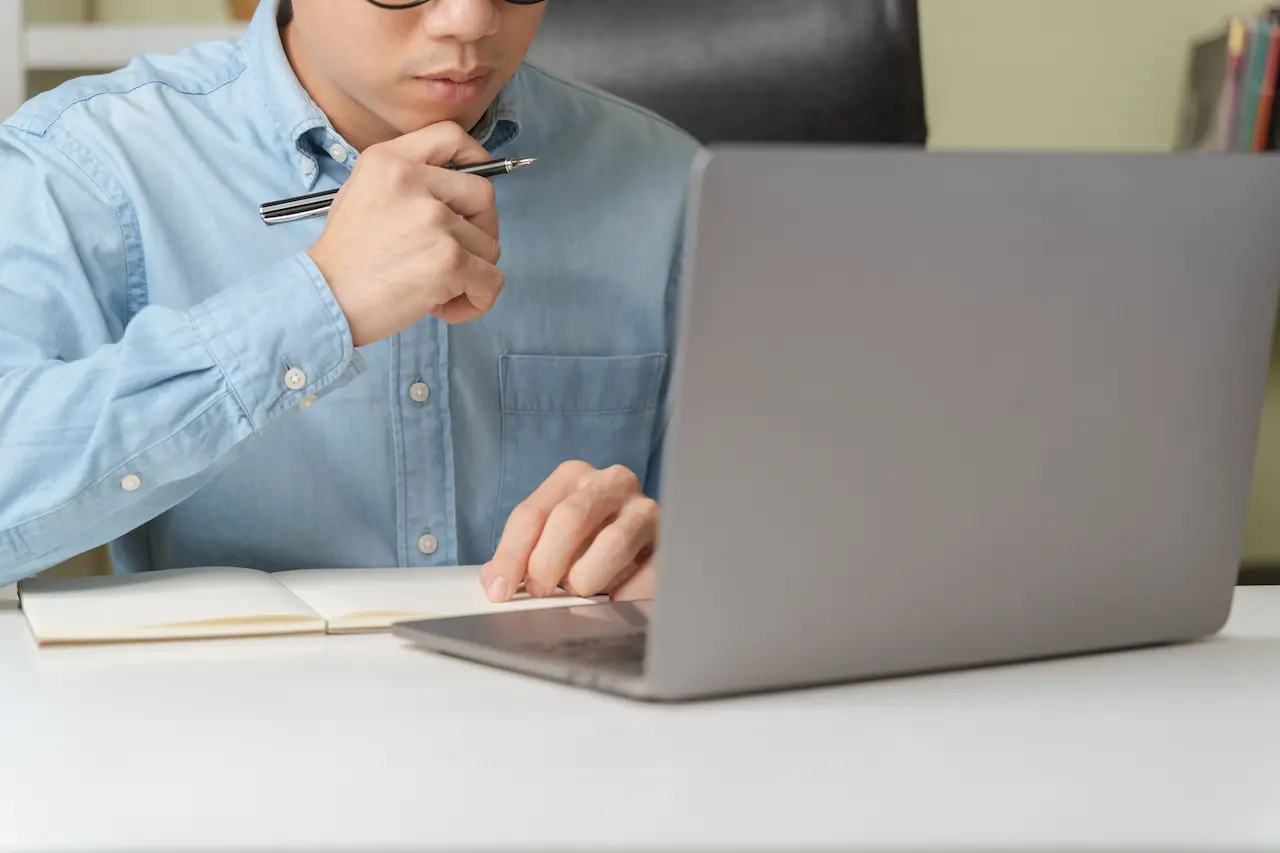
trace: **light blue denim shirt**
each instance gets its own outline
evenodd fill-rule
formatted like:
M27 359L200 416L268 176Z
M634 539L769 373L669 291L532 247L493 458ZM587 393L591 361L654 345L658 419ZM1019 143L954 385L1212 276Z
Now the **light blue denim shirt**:
M689 136L643 110L525 64L474 133L495 156L537 156L537 165L495 180L507 285L495 309L479 321L450 328L430 317L390 340L354 350L348 327L321 274L304 253L322 232L323 218L267 227L258 217L259 203L341 185L358 157L300 87L287 62L268 1L240 40L196 45L176 55L141 57L119 72L77 80L30 100L0 128L0 584L12 582L108 541L118 572L217 564L260 568L469 565L489 559L510 511L566 459L629 466L658 498L658 463L667 410L686 188L697 145Z

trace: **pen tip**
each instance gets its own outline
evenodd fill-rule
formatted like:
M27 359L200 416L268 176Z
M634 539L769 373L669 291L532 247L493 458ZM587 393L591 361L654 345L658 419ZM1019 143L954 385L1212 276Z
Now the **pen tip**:
M537 158L529 157L531 158L525 158L514 160L513 168L519 168L530 165L537 162Z

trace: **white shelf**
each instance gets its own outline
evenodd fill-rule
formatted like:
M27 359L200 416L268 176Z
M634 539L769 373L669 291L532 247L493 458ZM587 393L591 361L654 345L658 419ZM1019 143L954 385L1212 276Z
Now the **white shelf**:
M122 67L137 55L150 52L173 52L196 42L232 38L243 34L244 25L237 23L217 23L206 25L165 26L161 25L61 24L28 25L25 29L25 66L27 70L59 71L87 71L110 70Z

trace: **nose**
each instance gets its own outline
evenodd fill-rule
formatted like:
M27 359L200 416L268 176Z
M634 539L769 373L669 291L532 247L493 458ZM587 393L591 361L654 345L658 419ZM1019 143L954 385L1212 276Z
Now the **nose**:
M464 43L474 42L496 34L500 24L500 14L496 7L495 0L436 0L428 6L423 24L431 38L442 40L454 40Z

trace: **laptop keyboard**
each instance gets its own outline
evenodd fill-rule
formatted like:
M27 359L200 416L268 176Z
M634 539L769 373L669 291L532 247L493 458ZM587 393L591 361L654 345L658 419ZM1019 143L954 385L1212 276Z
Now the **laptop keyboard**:
M616 667L642 663L645 655L646 637L644 633L624 634L577 638L545 643L529 643L522 648L527 652L570 660L581 664Z

